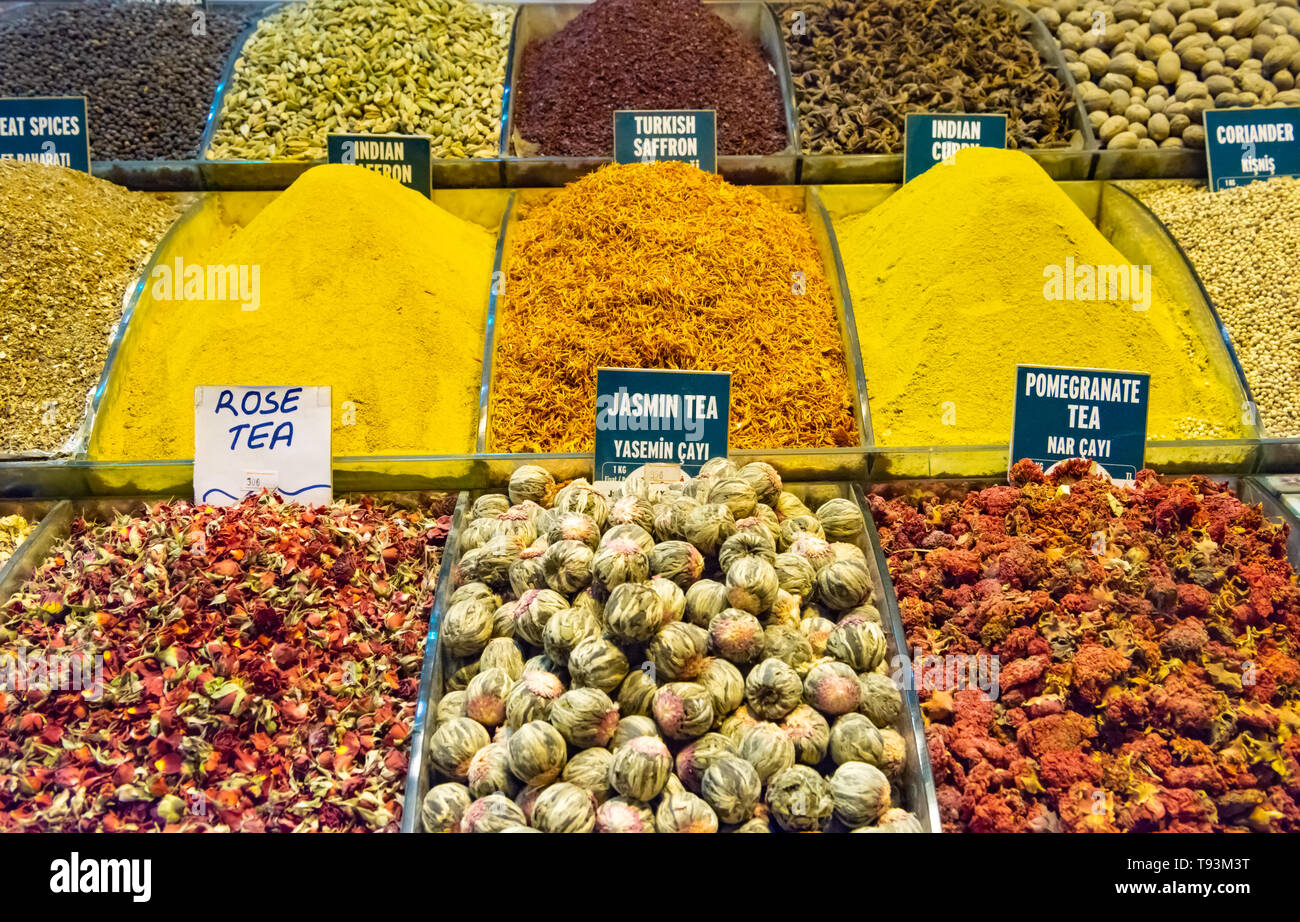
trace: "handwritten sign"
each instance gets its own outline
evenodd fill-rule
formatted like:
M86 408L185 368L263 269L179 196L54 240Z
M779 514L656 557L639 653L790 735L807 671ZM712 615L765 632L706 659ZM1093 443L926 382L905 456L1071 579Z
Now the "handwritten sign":
M664 161L683 161L708 172L716 172L716 114L714 110L669 110L643 111L621 110L614 112L615 163L630 163Z
M962 148L971 147L1006 148L1007 116L1002 114L912 113L905 115L904 155L904 169L903 182L907 183L936 165L949 160Z
M728 449L730 373L720 372L599 368L597 374L595 473L597 480L623 480L637 468L649 464L677 465L688 474L694 474L711 458L726 455Z
M1300 107L1206 110L1203 115L1206 138L1207 169L1210 189L1216 191L1278 176L1300 176Z
M430 197L432 188L431 159L431 146L429 137L402 135L373 135L331 134L326 137L328 162L361 166L396 180L408 188Z
M0 98L0 159L19 160L61 166L84 172L90 172L90 155L86 99L82 97L26 97L22 98Z
M1134 372L1021 365L1017 367L1010 464L1027 457L1046 468L1059 461L1077 457L1092 459L1114 479L1133 479L1143 465L1146 434L1149 374Z
M195 387L195 445L194 486L196 502L223 505L234 503L267 489L302 504L322 504L332 500L331 451L331 387Z

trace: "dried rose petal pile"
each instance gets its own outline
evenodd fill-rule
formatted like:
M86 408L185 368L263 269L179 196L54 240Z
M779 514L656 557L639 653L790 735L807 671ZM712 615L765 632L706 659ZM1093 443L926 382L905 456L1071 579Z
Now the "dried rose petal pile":
M1300 593L1286 554L1287 529L1239 500L1227 486L1199 477L1162 483L1146 470L1130 490L1084 476L1076 465L1047 478L1033 463L1021 462L1012 472L1017 484L972 491L879 488L870 503L890 565L911 647L928 657L997 656L1000 695L987 696L977 688L918 682L944 828L974 831L1300 831Z
M368 501L309 508L262 499L223 509L180 502L151 506L139 517L118 516L109 526L75 521L70 537L0 611L0 658L12 664L0 698L0 831L234 830L255 831L395 831L399 828L411 733L438 559L450 524L446 499L409 510Z

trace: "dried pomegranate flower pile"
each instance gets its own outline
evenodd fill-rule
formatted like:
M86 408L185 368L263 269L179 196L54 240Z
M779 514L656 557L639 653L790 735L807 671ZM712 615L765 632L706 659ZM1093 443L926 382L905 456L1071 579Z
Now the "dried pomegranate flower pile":
M53 552L28 584L0 609L0 664L19 662L0 692L0 831L233 830L398 830L409 746L438 559L449 525L446 499L408 510L366 501L310 509L262 498L222 509L179 502L152 506L136 517L119 516L108 526L75 521L70 538ZM82 681L69 681L63 665L72 656L95 662L98 672L70 670Z
M994 699L975 687L917 687L927 716L927 735L944 828L955 831L1300 831L1300 662L1300 589L1286 555L1287 528L1240 501L1226 486L1198 477L1161 483L1151 471L1142 471L1132 489L1089 477L1072 462L1050 477L1028 461L1013 469L1014 486L933 491L881 488L870 498L912 648L925 656L996 656L1000 693Z

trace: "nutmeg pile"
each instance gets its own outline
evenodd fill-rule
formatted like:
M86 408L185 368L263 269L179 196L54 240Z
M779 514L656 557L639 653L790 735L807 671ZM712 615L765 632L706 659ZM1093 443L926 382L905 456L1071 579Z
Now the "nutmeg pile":
M865 521L856 502L833 497L811 512L769 465L714 459L683 490L652 498L633 489L613 499L582 479L558 486L544 469L524 465L512 475L508 493L480 496L460 534L455 589L441 618L440 641L446 683L426 752L431 784L422 804L423 827L430 832L627 832L922 831L918 818L904 808L899 787L906 760L902 694L890 675L886 639L866 558Z

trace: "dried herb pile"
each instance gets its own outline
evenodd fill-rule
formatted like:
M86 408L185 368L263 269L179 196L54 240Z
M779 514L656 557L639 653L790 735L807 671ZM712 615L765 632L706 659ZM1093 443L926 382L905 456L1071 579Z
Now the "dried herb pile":
M88 393L96 386L104 366L112 334L121 319L124 295L181 209L176 199L134 192L65 168L18 161L0 161L0 356L0 452L58 451L80 427Z
M159 504L136 516L118 516L109 524L74 521L72 535L0 611L0 656L79 654L103 664L99 690L68 690L29 672L0 694L0 831L238 830L257 831L397 831L434 578L449 522L445 500L420 508L395 508L368 501L309 509L262 499L223 509L178 502Z
M1020 22L1010 10L979 0L934 3L930 0L819 0L777 8L790 59L803 151L813 154L901 153L907 112L1006 112L1010 145L1019 148L1082 146L1083 138L1073 125L1075 106L1071 94L1023 32Z
M866 559L866 525L858 504L831 494L806 506L767 464L736 465L721 457L709 462L696 480L653 501L634 487L611 499L583 480L558 485L544 469L527 465L513 472L507 493L478 497L460 539L455 588L439 626L446 688L436 705L426 756L430 786L421 805L425 831L481 833L513 831L634 833L921 832L900 787L907 762L907 720Z
M14 514L0 517L0 569L9 560L23 542L36 527L36 523L30 522L22 515Z
M195 6L169 3L83 1L66 6L35 5L0 18L0 96L86 96L88 105L90 142L94 159L148 160L195 159L220 77L235 40L252 16L252 10L211 5L200 12Z
M593 447L596 367L668 368L732 372L731 448L786 448L856 445L857 433L838 322L818 249L803 215L751 188L734 186L682 163L610 165L564 188L548 200L525 210L513 229L505 300L498 322L491 425L493 451L589 451Z
M782 97L777 77L761 48L697 0L597 0L554 35L532 41L524 50L514 96L515 150L516 154L603 157L613 154L613 111L629 109L715 109L717 114L718 154L772 154L784 149L788 142Z
M1287 529L1241 501L1225 486L1200 477L1163 482L1144 470L1131 490L1083 475L1088 462L1071 462L1049 477L1027 460L1011 472L1018 485L933 493L923 489L870 500L898 595L910 646L926 655L995 655L1000 663L1000 696L992 701L977 689L919 688L944 827L956 831L1300 831L1300 661L1300 589L1286 555Z

